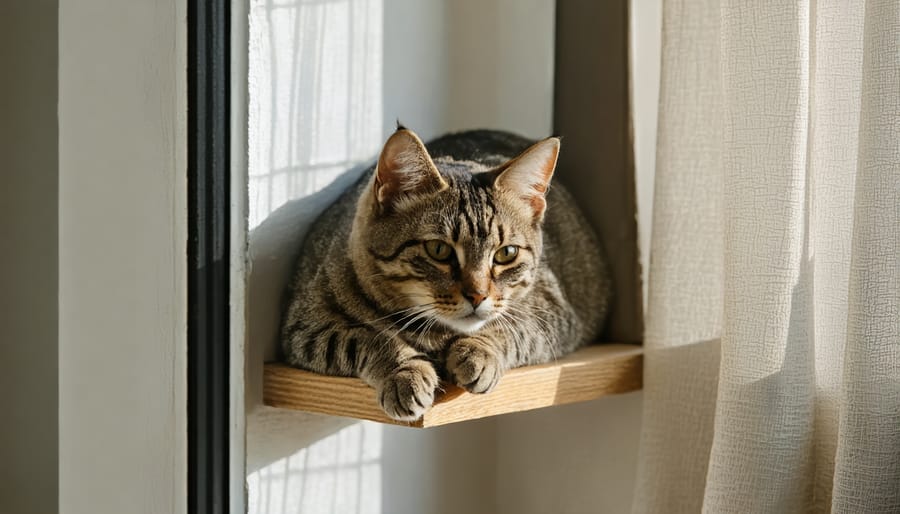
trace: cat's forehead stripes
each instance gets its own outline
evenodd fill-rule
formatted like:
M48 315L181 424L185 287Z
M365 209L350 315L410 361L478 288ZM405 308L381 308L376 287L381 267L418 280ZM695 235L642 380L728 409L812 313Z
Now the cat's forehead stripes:
M492 193L489 189L488 185L471 177L475 176L470 174L462 177L456 176L449 177L454 184L453 190L457 197L456 213L451 220L450 232L454 242L458 243L463 239L477 239L484 242L496 232L496 209Z
M498 224L498 216L491 192L486 187L474 186L470 182L457 185L454 190L456 195L456 211L450 220L450 231L454 245L462 255L460 261L461 265L481 266L485 264L492 252L494 246L499 242L498 238L502 231Z

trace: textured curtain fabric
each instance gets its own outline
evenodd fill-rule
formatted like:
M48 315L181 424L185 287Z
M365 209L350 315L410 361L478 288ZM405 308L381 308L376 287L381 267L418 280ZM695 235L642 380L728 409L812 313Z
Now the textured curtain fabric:
M900 1L813 1L667 0L664 5L662 64L656 182L647 315L644 422L634 512L792 513L797 512L900 512Z

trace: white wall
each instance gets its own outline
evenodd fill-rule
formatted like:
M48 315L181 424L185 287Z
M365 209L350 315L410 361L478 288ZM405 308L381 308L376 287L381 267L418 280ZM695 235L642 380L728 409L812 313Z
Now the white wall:
M385 3L383 62L384 119L383 134L388 135L394 130L397 117L426 140L446 132L475 128L496 128L516 131L535 138L548 136L552 127L554 1L547 0L474 0L430 1L393 0Z
M185 31L186 5L184 1L124 2L116 0L62 1L59 6L59 503L63 513L177 513L186 511L186 224L186 56Z
M0 190L0 320L0 388L4 393L0 405L0 512L24 514L54 512L57 508L58 407L57 384L57 186L57 8L56 1L0 2L0 66L4 77L0 82L0 173L3 185Z
M250 216L251 220L247 383L249 500L251 513L352 511L389 513L440 512L625 512L631 502L641 410L640 392L578 405L419 431L261 407L261 363L277 357L278 300L291 268L297 245L310 220L346 186L351 177L335 180L341 169L373 158L398 119L427 139L451 130L476 127L507 128L536 138L550 133L552 120L554 2L550 0L475 0L435 2L408 0L335 0L319 2L252 0L250 18L249 91ZM635 97L642 106L636 122L640 208L645 207L652 184L653 143L647 142L647 113L655 113L655 99L641 90ZM635 81L653 81L654 59L654 14L660 0L647 0L647 9L635 9L637 29L647 37ZM360 37L370 42L363 51L356 47ZM340 88L322 86L352 78ZM323 108L335 118L323 125ZM356 37L348 42L348 30Z
M639 240L643 278L643 297L646 309L649 264L656 153L657 116L660 88L662 11L662 0L632 0L630 22L632 74L632 103L634 126L634 136Z
M624 395L607 397L594 401L499 417L497 464L499 512L512 514L573 513L629 513L633 492L642 407L640 391Z

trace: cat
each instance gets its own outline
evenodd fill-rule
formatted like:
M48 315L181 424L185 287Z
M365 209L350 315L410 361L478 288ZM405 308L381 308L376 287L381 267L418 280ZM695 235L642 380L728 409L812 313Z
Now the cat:
M375 165L315 220L303 244L294 277L289 287L281 332L283 356L288 364L322 374L359 377L374 388L381 407L390 418L402 421L416 420L432 405L440 377L474 393L490 392L509 368L551 361L597 339L612 295L608 266L597 237L565 188L551 182L561 142L554 137L535 142L506 132L477 130L447 135L426 145L411 131L400 125L386 142Z

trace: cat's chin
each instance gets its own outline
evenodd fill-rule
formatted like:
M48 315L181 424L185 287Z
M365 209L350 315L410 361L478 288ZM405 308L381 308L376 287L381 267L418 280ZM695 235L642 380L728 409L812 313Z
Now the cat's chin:
M480 317L474 314L472 314L462 318L439 318L440 322L454 330L466 334L473 334L483 327L489 320Z

